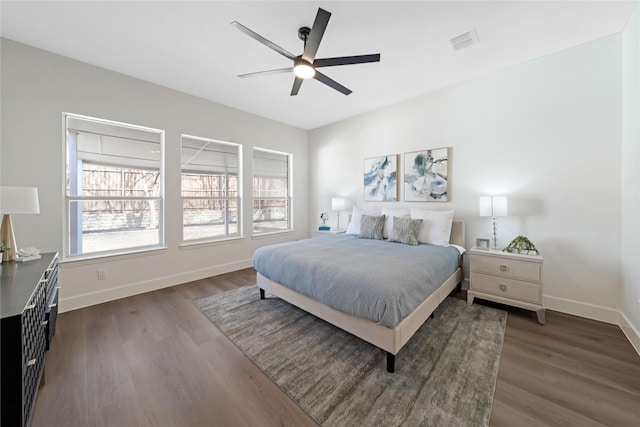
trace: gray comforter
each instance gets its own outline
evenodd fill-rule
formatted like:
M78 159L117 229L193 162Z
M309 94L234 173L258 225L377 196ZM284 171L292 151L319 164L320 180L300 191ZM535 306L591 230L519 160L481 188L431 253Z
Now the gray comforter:
M254 268L264 276L289 288L319 301L337 310L374 321L388 327L394 327L440 286L459 266L460 253L456 248L427 245L412 246L379 240L361 239L354 235L338 234L264 247L257 250L253 258Z

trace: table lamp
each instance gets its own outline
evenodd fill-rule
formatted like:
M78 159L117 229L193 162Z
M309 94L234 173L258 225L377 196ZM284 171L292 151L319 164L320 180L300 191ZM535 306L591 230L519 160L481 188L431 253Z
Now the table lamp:
M0 189L0 212L3 216L2 225L0 229L0 243L3 243L10 248L2 253L3 261L11 261L16 259L16 254L17 246L11 220L10 214L40 214L37 187L24 187L2 186Z
M340 217L340 211L345 211L343 210L348 209L349 201L346 199L342 197L335 197L331 199L331 207L332 211L337 211L337 230L340 230L340 223L339 225Z
M481 196L479 203L479 215L482 217L492 217L493 235L492 249L497 249L497 234L496 217L501 216L507 216L508 206L508 201L506 196Z

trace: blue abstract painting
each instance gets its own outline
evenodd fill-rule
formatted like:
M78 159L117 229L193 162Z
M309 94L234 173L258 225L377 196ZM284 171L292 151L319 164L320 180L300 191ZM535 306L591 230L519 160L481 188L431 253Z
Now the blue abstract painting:
M405 201L448 201L449 194L448 187L448 147L415 152L405 153L404 166L404 185Z
M397 195L398 191L397 186L397 169L398 155L385 156L367 159L364 160L364 201L397 201Z

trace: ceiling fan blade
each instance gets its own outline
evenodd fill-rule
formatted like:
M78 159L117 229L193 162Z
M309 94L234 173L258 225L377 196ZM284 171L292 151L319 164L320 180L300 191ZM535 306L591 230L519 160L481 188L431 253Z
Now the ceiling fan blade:
M243 78L256 77L265 75L276 74L291 72L293 71L293 67L287 67L289 68L285 68L269 70L257 72L249 73L238 75L238 77Z
M314 59L330 18L332 14L321 8L319 8L309 36L307 40L302 58L308 62L313 63Z
M321 73L316 70L315 74L313 78L321 82L342 93L345 95L349 95L352 91L334 80Z
M369 55L363 55L343 57L315 59L313 63L313 67L323 67L345 65L378 62L380 61L380 54L371 54Z
M294 80L294 83L291 92L290 96L295 96L297 95L303 81L303 79L299 77L296 76Z
M241 31L254 39L270 48L284 56L292 60L296 59L296 56L279 46L260 35L246 27L236 21L234 21L230 23Z

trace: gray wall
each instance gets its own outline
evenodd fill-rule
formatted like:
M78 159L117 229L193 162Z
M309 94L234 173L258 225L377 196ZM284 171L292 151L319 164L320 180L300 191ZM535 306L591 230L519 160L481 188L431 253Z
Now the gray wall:
M640 353L640 211L640 7L635 13L623 33L623 74L622 78L623 100L622 163L622 213L622 282L621 305L624 318L622 323L623 329L628 337L634 337L634 344Z
M1 164L0 179L3 185L37 186L39 190L41 215L16 215L12 217L19 247L35 246L44 251L62 251L62 231L64 192L64 138L62 112L69 112L165 130L166 166L166 249L149 253L116 256L104 259L66 262L61 267L61 309L66 310L250 266L253 252L257 247L276 242L296 239L308 236L308 135L305 131L113 72L20 44L6 39L1 39L1 85L2 95ZM244 239L228 242L181 247L180 152L180 133L243 144ZM295 232L279 236L251 238L251 182L253 146L293 153ZM108 270L108 279L97 281L98 268Z
M478 196L492 194L509 196L509 216L498 220L498 240L503 248L518 234L526 235L544 255L544 301L549 308L619 324L621 285L621 131L622 127L621 38L618 34L503 70L373 112L311 131L310 136L311 203L310 210L311 220L329 207L331 195L340 194L354 200L359 207L416 207L438 209L455 209L456 216L467 221L466 248L473 247L476 237L490 237L491 219L478 217ZM400 187L400 203L364 203L362 181L363 159L388 154L398 154L438 147L450 147L450 203L404 202L404 190ZM401 156L400 175L404 172Z

